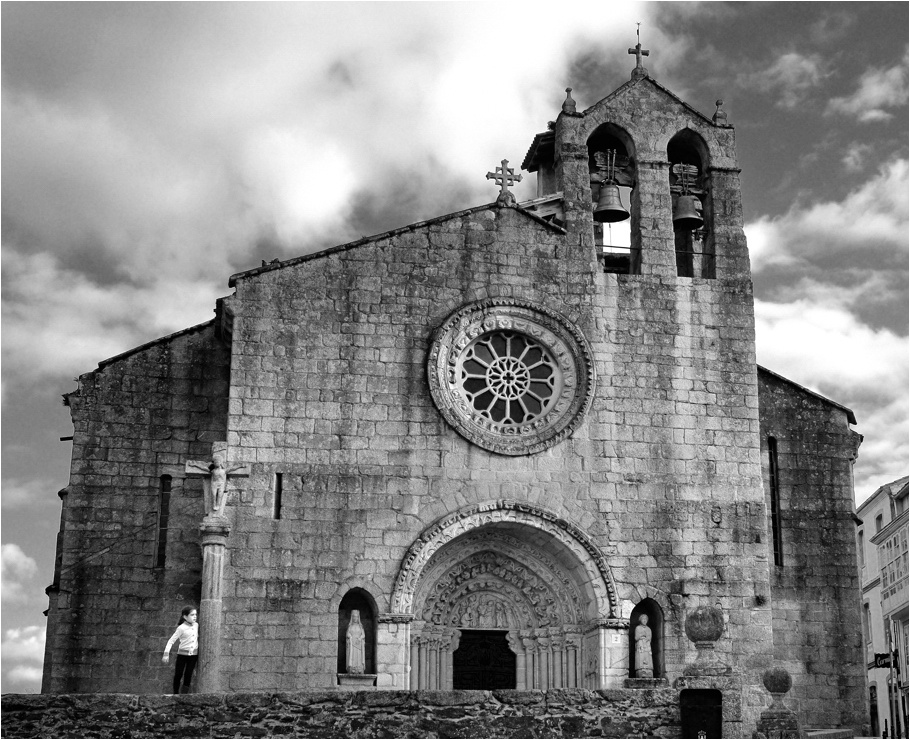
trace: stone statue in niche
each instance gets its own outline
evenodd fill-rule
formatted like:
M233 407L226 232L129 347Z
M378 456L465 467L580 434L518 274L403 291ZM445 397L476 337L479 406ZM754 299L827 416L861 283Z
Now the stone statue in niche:
M651 629L647 626L648 622L648 617L643 614L639 616L639 623L635 628L634 634L635 648L635 678L653 678L652 635Z
M346 669L348 673L357 674L363 674L365 671L365 633L361 622L359 610L352 610L351 616L346 635Z

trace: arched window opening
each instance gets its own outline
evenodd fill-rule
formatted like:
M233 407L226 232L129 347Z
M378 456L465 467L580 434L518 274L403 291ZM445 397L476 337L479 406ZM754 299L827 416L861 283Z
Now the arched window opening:
M352 621L353 613L357 611L362 631L362 659L363 669L360 673L373 676L376 672L376 612L375 602L369 593L362 589L356 588L348 592L341 601L338 611L338 645L337 674L357 674L356 670L349 670L348 632ZM359 652L354 657L355 664L360 664ZM355 652L361 649L354 645ZM355 626L354 631L359 633Z
M636 237L638 226L637 206L631 194L635 186L634 151L629 135L612 124L603 124L588 139L589 171L591 184L594 237L605 272L625 274L640 274L640 238Z
M716 262L710 225L712 221L709 184L707 169L709 162L707 148L701 137L687 129L675 135L668 144L667 154L670 165L669 183L673 207L673 220L677 273L678 277L691 277L714 278L716 271Z
M630 678L652 678L657 679L665 677L664 664L664 617L660 605L652 599L646 597L634 608L630 617L629 654ZM650 650L650 676L645 652ZM649 634L644 630L651 630Z

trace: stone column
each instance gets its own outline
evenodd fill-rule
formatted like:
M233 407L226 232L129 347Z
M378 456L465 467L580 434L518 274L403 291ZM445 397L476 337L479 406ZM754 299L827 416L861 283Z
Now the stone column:
M522 630L519 634L524 650L524 654L525 658L524 665L525 672L524 677L524 690L531 690L537 687L535 681L535 658L536 644L532 635Z
M230 533L230 523L226 517L211 515L204 518L200 527L203 553L202 594L199 611L199 693L216 693L222 691L221 680L221 652L220 647L222 631L222 586L225 548L227 539Z

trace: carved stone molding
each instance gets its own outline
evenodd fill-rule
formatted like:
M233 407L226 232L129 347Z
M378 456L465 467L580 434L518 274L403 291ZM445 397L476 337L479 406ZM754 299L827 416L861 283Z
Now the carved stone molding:
M580 330L554 311L518 299L488 299L466 305L451 315L435 333L428 358L428 381L434 402L446 420L465 438L483 448L505 455L527 455L542 451L562 441L575 430L592 402L595 380L592 354Z
M533 504L508 500L499 500L466 507L440 520L422 533L409 549L402 562L391 599L392 610L396 613L411 613L414 606L414 598L426 567L433 555L449 542L482 527L502 523L523 525L547 534L567 549L584 571L586 586L591 592L588 598L594 603L596 614L603 618L617 617L619 613L619 604L613 579L607 561L588 536L577 527L552 513Z

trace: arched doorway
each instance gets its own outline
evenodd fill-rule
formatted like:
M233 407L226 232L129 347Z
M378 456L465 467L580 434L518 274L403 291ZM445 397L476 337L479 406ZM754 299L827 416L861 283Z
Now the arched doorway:
M409 652L411 689L450 689L474 680L474 688L491 688L502 680L504 670L515 677L509 684L519 689L543 689L563 687L601 687L603 659L608 629L622 630L624 651L628 621L615 619L615 591L604 558L583 533L565 521L531 505L512 502L497 502L457 513L430 528L418 540L405 558L392 601L395 612L412 614ZM486 642L493 658L476 666L462 659L473 654L477 641Z

